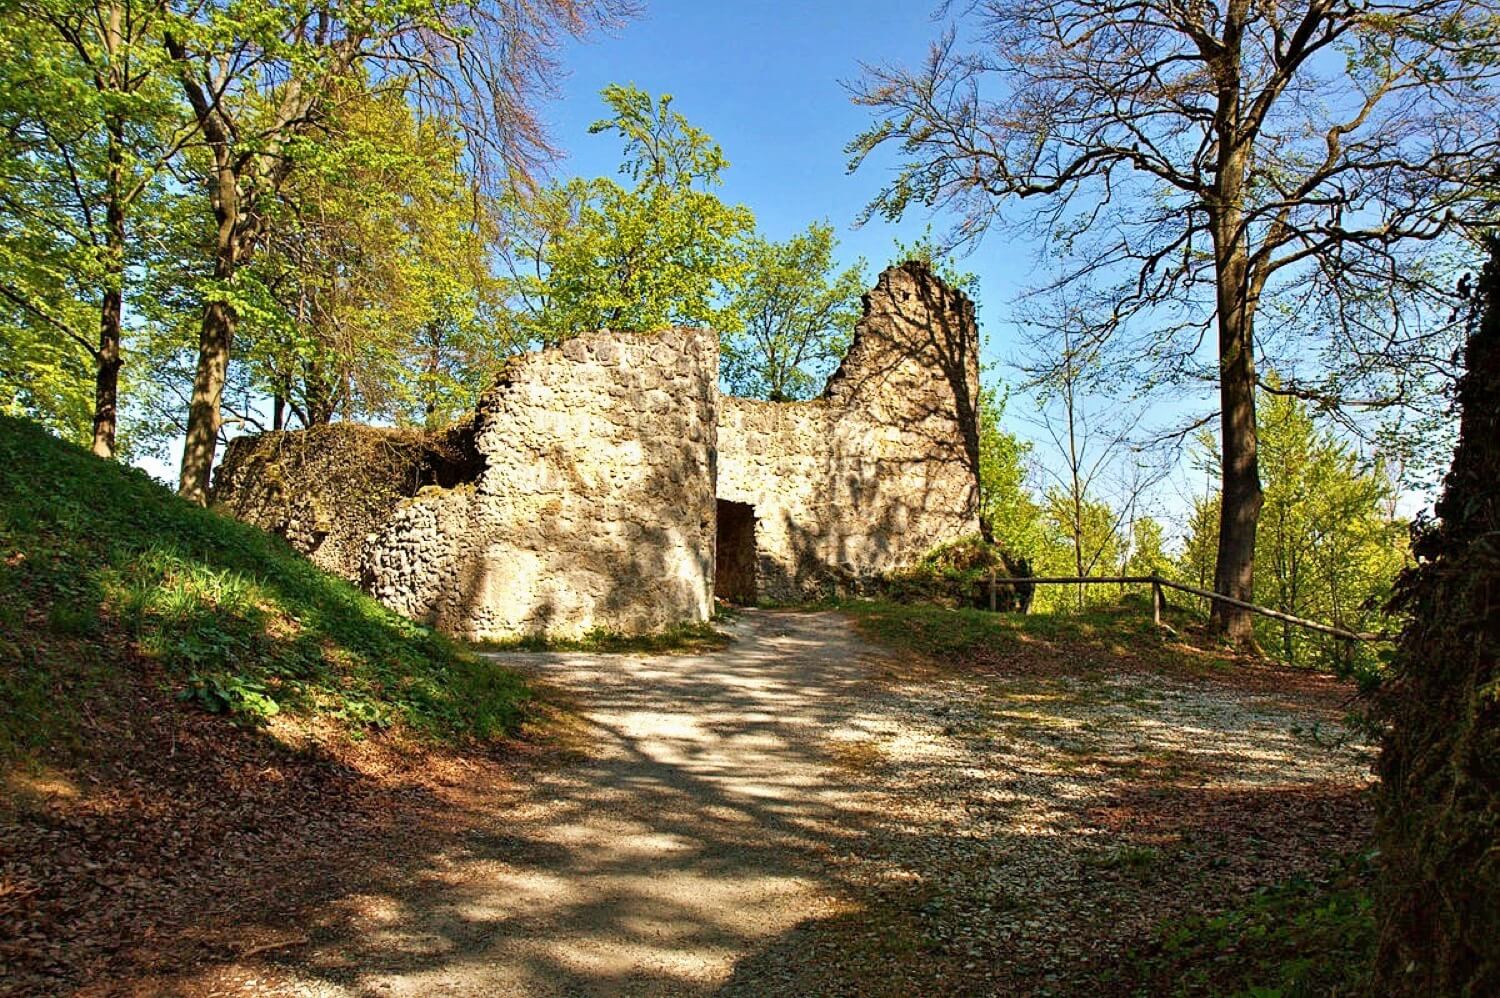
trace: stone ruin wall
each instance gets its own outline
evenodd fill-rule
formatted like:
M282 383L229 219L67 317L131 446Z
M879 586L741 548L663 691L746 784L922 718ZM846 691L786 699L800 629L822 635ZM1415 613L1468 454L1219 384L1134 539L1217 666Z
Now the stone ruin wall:
M455 635L482 640L523 635L580 636L595 628L634 634L710 617L712 607L718 337L707 330L671 330L651 335L591 334L512 360L500 382L483 397L472 422L428 447L420 433L356 426L334 427L242 438L231 443L215 481L215 505L282 536L322 567L351 579L396 611Z
M820 400L773 403L718 396L718 339L711 331L682 329L646 335L597 332L515 359L468 423L440 436L349 425L242 439L231 444L215 482L215 504L284 537L323 567L356 581L388 606L455 635L482 639L534 634L575 637L596 628L635 634L710 616L717 550L721 585L732 583L739 598L790 602L852 589L940 544L977 531L977 341L971 304L916 263L888 269L868 296L851 350Z
M321 568L357 582L368 539L384 526L399 504L426 486L454 483L473 473L478 458L469 445L468 427L460 426L446 433L429 434L416 430L339 423L296 431L276 431L234 438L228 445L214 481L215 507L282 537Z
M720 412L718 498L752 506L755 519L755 598L790 603L839 591L859 591L884 572L914 562L934 546L978 532L977 458L978 339L972 303L915 262L886 270L864 300L864 312L849 352L820 399L794 404L723 398Z
M378 600L414 618L468 638L500 638L525 634L578 637L596 628L638 634L686 621L707 621L712 609L717 337L710 331L682 329L644 336L602 333L576 337L555 348L519 357L480 403L475 444L485 469L470 486L424 491L400 506L366 548L361 582Z

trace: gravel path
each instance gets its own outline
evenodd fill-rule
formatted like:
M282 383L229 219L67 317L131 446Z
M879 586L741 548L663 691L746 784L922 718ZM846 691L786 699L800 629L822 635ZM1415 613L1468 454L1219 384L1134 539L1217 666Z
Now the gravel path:
M750 611L732 625L736 641L723 653L683 656L555 654L504 657L572 701L578 717L569 752L528 774L522 789L500 793L492 818L414 875L406 890L352 897L339 913L340 930L290 952L266 954L268 975L239 977L240 986L317 995L834 994L984 993L1097 994L1120 953L1159 920L1322 862L1324 852L1354 843L1363 828L1368 758L1357 744L1330 744L1337 710L1225 687L1098 670L1060 677L950 675L863 644L840 614Z

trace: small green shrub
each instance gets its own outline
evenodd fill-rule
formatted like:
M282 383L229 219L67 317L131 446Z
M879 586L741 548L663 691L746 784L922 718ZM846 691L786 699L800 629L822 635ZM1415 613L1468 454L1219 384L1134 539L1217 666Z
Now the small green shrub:
M1030 575L1029 567L977 534L932 549L915 565L887 574L881 582L880 591L885 598L901 603L925 603L953 607L967 606L985 608L989 606L989 580L992 575L1002 578ZM1030 588L1002 584L997 589L997 610L1020 610L1029 604Z

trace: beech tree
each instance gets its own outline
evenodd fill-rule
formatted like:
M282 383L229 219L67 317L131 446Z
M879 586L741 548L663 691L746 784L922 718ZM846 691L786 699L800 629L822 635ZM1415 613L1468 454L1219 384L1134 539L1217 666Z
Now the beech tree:
M415 107L447 109L462 128L477 172L495 182L527 179L551 153L533 106L535 96L549 92L555 72L554 52L562 39L623 16L630 6L618 0L481 0L452 4L389 0L385 2L288 5L268 0L219 0L194 6L163 33L163 42L202 137L204 181L215 219L212 284L205 296L180 479L181 495L205 503L220 426L220 408L237 321L238 273L262 245L271 217L270 202L293 170L295 141L315 129L327 113L338 83L359 72L403 90Z
M17 384L48 385L34 410L52 424L81 422L75 414L84 408L81 365L90 364L92 387L88 435L93 453L106 458L116 455L127 268L141 262L144 239L136 224L164 194L161 182L166 167L192 133L191 119L182 114L163 71L158 34L168 12L163 0L20 0L0 6L0 135L0 298L14 311L9 336L30 342L17 351Z
M870 67L853 95L875 121L849 145L854 170L879 149L895 147L900 163L867 212L897 218L914 206L955 211L957 239L974 239L997 226L1039 232L1063 264L1056 281L1091 293L1097 339L1124 338L1144 381L1215 385L1223 460L1215 590L1246 601L1253 597L1256 526L1262 502L1254 416L1261 358L1272 353L1286 380L1279 388L1334 411L1353 404L1394 405L1419 401L1434 375L1451 375L1452 332L1438 298L1447 283L1436 262L1482 206L1478 194L1500 149L1500 71L1492 52L1497 4L1483 0L1218 0L982 0L970 6L964 45L952 30L934 45L923 68ZM1235 641L1253 641L1249 612L1217 603L1215 624Z
M981 387L978 406L979 458L979 520L988 538L1014 557L1037 563L1044 545L1043 512L1028 484L1029 461L1032 445L1006 430L1001 423L1009 398L1009 394L993 384Z
M600 93L611 114L591 124L590 133L616 134L624 148L619 173L629 184L610 178L573 178L530 193L519 187L502 198L502 255L508 269L511 311L517 342L554 343L580 333L609 329L625 332L650 332L674 325L706 325L725 333L738 328L737 315L727 302L745 271L745 243L754 229L754 216L744 205L727 206L715 192L729 163L718 143L673 108L671 95L653 96L636 87L611 84Z
M1406 524L1392 516L1392 484L1380 463L1361 458L1347 442L1316 424L1310 404L1286 395L1266 395L1258 414L1266 499L1259 530L1257 586L1266 605L1292 615L1315 618L1352 631L1384 630L1381 612L1390 595L1390 585L1404 565ZM1353 650L1289 624L1263 619L1257 623L1263 638L1276 642L1285 661L1296 662L1318 655L1333 659Z
M327 423L334 418L399 418L435 424L471 404L481 384L505 358L505 344L494 341L493 307L497 289L486 255L492 239L483 197L461 166L462 147L451 121L436 115L419 122L399 89L372 94L363 80L344 84L317 137L299 141L299 146L316 142L317 152L279 189L263 251L242 277L264 287L267 306L241 317L247 335L239 357L252 366L256 382L272 399L272 429L283 429L290 413L303 427Z

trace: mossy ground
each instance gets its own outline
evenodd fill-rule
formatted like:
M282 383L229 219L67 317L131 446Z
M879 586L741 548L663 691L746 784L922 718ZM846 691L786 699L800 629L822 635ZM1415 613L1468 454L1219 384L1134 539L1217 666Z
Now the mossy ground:
M1350 856L1321 876L1298 876L1258 890L1241 903L1217 914L1189 918L1163 926L1152 941L1130 955L1120 977L1145 995L1228 995L1258 998L1312 998L1316 996L1353 996L1371 993L1369 979L1376 938L1373 853Z
M1076 612L1026 614L871 600L852 600L838 606L854 616L861 633L880 644L951 663L973 660L992 660L1025 650L1064 647L1095 657L1108 656L1194 672L1227 669L1236 656L1204 634L1205 617L1190 609L1173 605L1164 619L1169 628L1158 628L1153 621L1148 595L1128 592L1115 603Z

